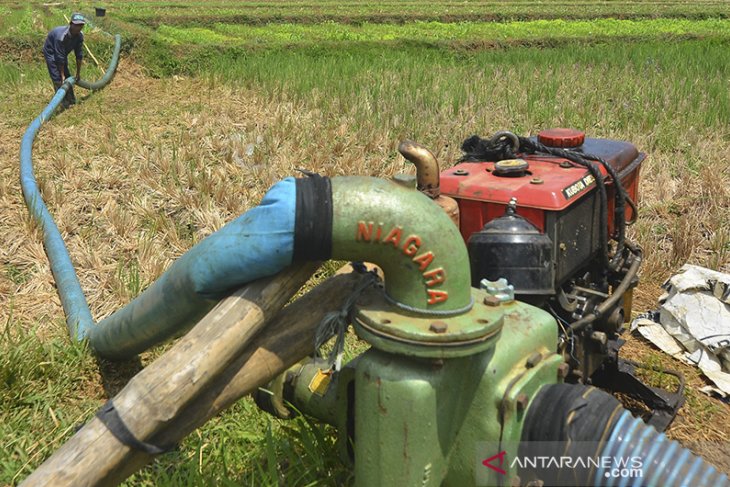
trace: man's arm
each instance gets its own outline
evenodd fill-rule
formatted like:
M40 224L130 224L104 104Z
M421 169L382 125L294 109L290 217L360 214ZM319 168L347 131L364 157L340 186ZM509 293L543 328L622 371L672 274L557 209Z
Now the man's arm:
M53 40L54 57L56 65L60 74L62 83L65 81L65 68L67 61L64 48L62 42L60 38L56 36Z
M58 63L57 61L56 65L61 78L61 82L64 82L65 80L65 63Z
M76 58L76 80L79 81L81 74L81 69L83 58L83 48L84 38L83 33L79 33L80 40L77 44L74 49Z

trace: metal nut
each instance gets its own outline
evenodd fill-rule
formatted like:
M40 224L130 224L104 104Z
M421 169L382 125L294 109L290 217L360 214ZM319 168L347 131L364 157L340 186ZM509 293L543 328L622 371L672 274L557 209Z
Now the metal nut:
M570 162L568 161L564 161L559 164L559 166L562 168L572 168L573 166L574 165Z
M529 403L529 399L527 395L524 393L520 393L516 398L515 404L516 406L517 411L522 411L526 410Z
M429 330L435 333L444 333L446 332L448 328L448 324L442 321L435 321L430 324Z
M488 306L495 307L500 305L501 304L501 300L495 296L493 295L489 295L484 298L483 303Z
M463 176L469 175L469 172L463 169L458 169L453 172L454 175Z
M530 182L532 184L543 184L543 179L539 178L532 178Z

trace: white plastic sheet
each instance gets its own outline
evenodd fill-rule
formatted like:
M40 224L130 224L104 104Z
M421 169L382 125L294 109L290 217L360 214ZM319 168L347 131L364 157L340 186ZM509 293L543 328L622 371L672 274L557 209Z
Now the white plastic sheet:
M665 352L685 362L700 368L704 374L716 387L703 388L703 392L714 393L726 398L730 397L730 275L693 265L684 265L678 274L671 277L663 286L667 291L660 299L658 312L648 313L637 318L632 322L631 330L636 330Z

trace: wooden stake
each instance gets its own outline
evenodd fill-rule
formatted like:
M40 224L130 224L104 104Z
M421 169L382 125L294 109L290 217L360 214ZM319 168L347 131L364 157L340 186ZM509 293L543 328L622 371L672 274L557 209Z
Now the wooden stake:
M214 384L220 375L244 352L246 345L261 328L265 321L275 315L319 266L314 263L307 263L294 267L290 267L276 276L251 283L221 302L165 354L134 377L113 400L115 407L123 421L136 438L148 442L155 441L156 435L173 425L204 390ZM99 420L96 416L24 481L23 485L53 486L111 485L119 483L131 473L127 463L136 452L119 442ZM258 371L265 370L266 363Z

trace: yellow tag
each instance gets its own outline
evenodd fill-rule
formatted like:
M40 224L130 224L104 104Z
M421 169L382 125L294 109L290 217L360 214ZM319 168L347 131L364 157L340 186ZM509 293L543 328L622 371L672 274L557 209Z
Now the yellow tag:
M314 376L310 382L309 387L310 392L317 395L324 396L328 388L331 381L332 375L332 370L326 370L318 369L317 373Z

